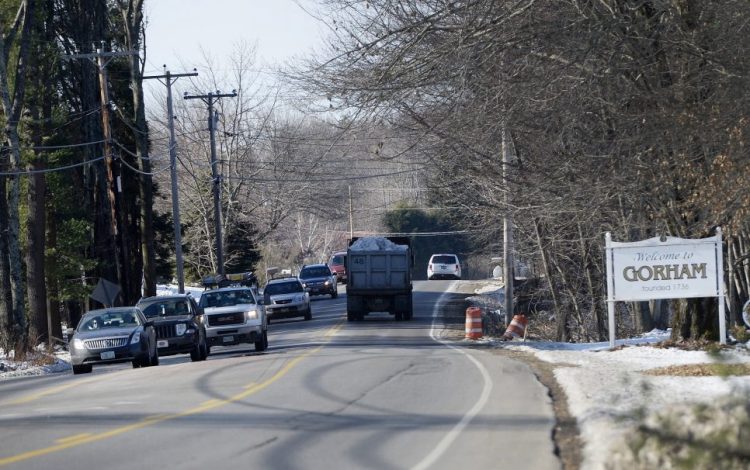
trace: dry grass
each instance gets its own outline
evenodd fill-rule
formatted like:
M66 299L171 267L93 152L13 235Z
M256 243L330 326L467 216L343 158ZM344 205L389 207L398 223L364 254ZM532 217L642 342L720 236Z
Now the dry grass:
M707 364L694 364L671 366L648 370L643 373L644 375L657 376L679 376L690 377L713 376L719 376L724 377L729 376L750 375L750 364L742 363L738 364L718 363L711 363Z

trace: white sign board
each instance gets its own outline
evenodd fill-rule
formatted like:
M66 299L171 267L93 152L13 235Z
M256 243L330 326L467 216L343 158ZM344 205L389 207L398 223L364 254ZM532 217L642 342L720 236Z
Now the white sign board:
M717 228L717 236L700 239L684 239L675 237L655 238L630 243L622 242L613 242L609 233L606 234L607 299L608 303L610 335L610 345L614 348L614 301L640 301L656 299L708 297L718 297L719 305L720 340L723 345L726 341L726 331L724 313L723 267L721 230Z
M717 257L720 253L715 237L693 240L671 237L667 237L665 241L655 238L633 243L610 242L607 248L608 275L611 279L611 289L608 289L608 300L621 301L633 301L675 298L714 297L719 295L719 278Z

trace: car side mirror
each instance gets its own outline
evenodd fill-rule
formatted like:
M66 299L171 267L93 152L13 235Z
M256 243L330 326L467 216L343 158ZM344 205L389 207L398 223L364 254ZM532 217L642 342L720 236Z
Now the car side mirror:
M73 329L75 328L67 328L65 331L66 335L69 339L73 336L75 330Z
M149 320L144 323L145 328L146 327L152 327L154 326L154 322L151 320Z
M261 299L258 299L258 305L264 305L264 301L261 297Z

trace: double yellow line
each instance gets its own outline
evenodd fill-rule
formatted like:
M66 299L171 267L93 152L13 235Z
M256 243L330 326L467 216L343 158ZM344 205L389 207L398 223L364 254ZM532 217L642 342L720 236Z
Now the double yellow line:
M244 399L266 388L286 375L302 360L320 351L325 345L325 343L293 359L272 376L261 383L253 383L246 385L243 391L225 399L215 399L205 402L198 406L178 413L157 415L149 417L137 422L97 434L84 433L57 440L55 445L14 455L8 457L0 458L0 466L23 461L83 445L104 440L129 432L164 422L209 411ZM43 396L68 388L73 385L65 385L11 403L24 403ZM342 327L343 321L329 329L324 336L331 339ZM74 385L81 385L80 381Z

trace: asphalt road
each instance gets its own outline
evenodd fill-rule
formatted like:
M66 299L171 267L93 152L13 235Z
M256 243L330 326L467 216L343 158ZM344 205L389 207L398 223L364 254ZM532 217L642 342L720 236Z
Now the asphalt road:
M441 307L439 300L450 282L415 282L415 320L397 323L388 314L371 314L362 322L345 322L345 288L337 299L314 298L312 321L293 319L273 323L269 330L269 350L256 354L251 345L213 349L208 361L191 363L187 355L162 357L159 367L132 369L127 365L95 366L93 374L80 376L70 374L0 381L0 468L79 469L187 468L360 469L561 468L550 439L554 421L549 396L525 365L481 350L461 348L434 340Z

